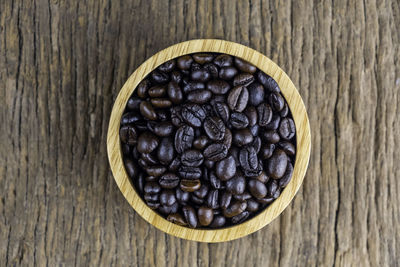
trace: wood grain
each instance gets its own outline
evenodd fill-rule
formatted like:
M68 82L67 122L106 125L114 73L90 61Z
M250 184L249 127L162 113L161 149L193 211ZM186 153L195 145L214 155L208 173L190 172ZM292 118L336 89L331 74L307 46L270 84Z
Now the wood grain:
M111 113L107 137L107 152L114 178L123 195L134 209L147 221L159 229L172 235L194 241L209 242L221 242L233 240L250 234L262 228L276 218L289 204L299 189L307 169L310 156L311 142L309 119L302 99L291 80L283 70L268 58L260 53L246 46L224 40L210 39L199 39L179 43L169 47L157 53L144 62L128 79L117 96ZM229 54L244 59L275 79L287 101L296 125L296 156L292 179L280 196L266 209L258 215L245 223L224 229L212 230L190 229L169 222L148 207L136 192L124 167L119 134L120 122L128 100L140 82L150 73L160 65L174 58L184 55L198 52L211 52Z
M367 1L260 1L199 0L195 1L120 0L22 1L5 0L0 2L0 178L0 265L12 266L193 266L397 266L400 255L400 171L398 167L400 139L399 109L400 103L400 4L397 0ZM220 38L244 44L261 52L278 64L291 78L304 100L310 120L312 143L310 164L303 184L295 198L280 216L266 227L250 236L229 242L214 244L204 244L172 237L154 228L134 212L119 190L112 176L106 156L106 135L112 106L118 92L131 73L146 59L158 51L175 43L197 38Z

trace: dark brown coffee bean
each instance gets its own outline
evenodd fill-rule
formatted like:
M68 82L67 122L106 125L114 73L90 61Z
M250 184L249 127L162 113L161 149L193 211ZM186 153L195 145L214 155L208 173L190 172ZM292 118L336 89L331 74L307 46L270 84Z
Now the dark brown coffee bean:
M177 213L179 208L179 204L177 203L175 203L170 206L164 205L160 205L160 207L158 209L159 212L165 215L173 214Z
M162 188L170 189L174 188L178 186L180 181L179 177L173 173L166 173L162 175L159 180L159 183Z
M235 57L234 62L236 67L243 72L251 73L255 73L257 69L255 66L248 62L244 60L237 57Z
M182 102L183 98L183 94L182 91L177 82L173 81L171 81L168 85L168 90L167 88L168 95L170 99L174 104L178 104Z
M183 107L181 115L184 121L193 127L201 127L203 121L206 117L205 111L204 111L202 107L196 104L188 104Z
M139 174L139 170L137 164L133 161L129 159L125 159L125 168L127 173L130 178L135 179Z
M189 75L190 77L192 73L202 69L201 65L195 62L193 62L190 69L190 73ZM190 79L194 80L193 78Z
M208 137L203 135L204 136L201 136L195 139L193 143L193 147L199 150L203 150L205 148L209 141Z
M171 59L173 60L170 60L162 64L158 67L159 70L163 72L167 72L167 73L172 71L175 67L176 66L176 62L175 59Z
M279 126L280 122L281 119L279 115L275 114L272 117L271 121L265 126L265 129L270 130L277 130Z
M257 109L253 106L248 106L244 111L244 113L248 119L249 123L249 126L255 126L257 124L258 118Z
M258 202L253 199L249 199L248 201L247 199L247 206L246 210L250 212L255 212L259 209L259 205L260 206Z
M221 68L221 67L225 67L232 66L233 62L233 58L231 56L224 54L220 54L222 55L218 55L214 60L214 64Z
M147 174L151 176L158 177L162 175L162 174L166 172L167 168L161 165L157 165L155 166L150 166L146 168L146 170Z
M247 204L246 202L242 202L236 201L227 208L222 210L225 217L230 218L240 214L241 213L246 210L247 206Z
M216 215L218 216L214 216L214 218L212 222L209 226L212 228L220 228L225 225L226 221L225 217L221 215Z
M219 191L214 189L215 190L210 190L207 197L207 206L213 209L217 209L219 206Z
M226 190L231 193L235 195L242 194L244 193L246 187L246 183L245 178L241 175L239 174L237 175L226 182Z
M268 176L274 179L277 179L281 178L284 174L286 170L287 166L288 158L284 151L280 149L275 149L275 150L273 154L269 159L267 163L267 172Z
M176 172L180 166L181 164L180 159L176 157L177 158L174 158L171 162L168 167L169 171L174 172Z
M182 126L176 131L174 143L175 144L175 148L178 153L182 153L186 150L191 148L194 138L194 131L192 127L185 125L183 126Z
M262 137L263 135L264 140L270 143L274 144L279 142L280 141L280 137L278 133L276 131L272 130L267 130L269 131L264 131Z
M205 159L204 164L207 169L212 169L214 167L215 163L215 161L207 160L206 161Z
M193 192L199 189L201 185L201 184L200 180L192 180L182 179L180 182L180 188L182 191L189 192Z
M258 202L263 205L266 205L271 203L275 200L274 199L273 197L266 197L264 198L255 200Z
M176 201L175 193L172 190L168 189L167 189L162 191L159 198L160 198L160 204L162 205L169 206L173 205Z
M282 178L278 180L278 183L279 187L283 188L287 186L290 181L292 177L293 171L293 166L289 161L285 172L285 173Z
M208 207L203 206L199 208L198 211L197 216L198 214L198 219L201 225L204 226L208 226L213 220L214 215L212 209Z
M132 111L133 110L139 110L139 106L142 100L138 98L133 97L129 98L129 99L127 103L127 109Z
M145 181L143 173L140 173L138 176L138 177L135 182L136 188L137 189L139 193L143 194L144 190L144 185Z
M233 80L233 86L247 86L251 84L254 80L254 76L252 74L246 73L241 73L237 75L236 75Z
M137 133L136 129L133 126L127 125L121 127L119 132L121 141L129 145L135 145L137 141Z
M280 116L283 118L287 116L288 116L289 112L289 109L287 103L285 103L284 107L280 112Z
M269 197L273 197L274 196L276 192L279 188L278 184L276 180L272 180L268 182L267 186L268 192L267 196Z
M232 194L226 191L225 191L220 198L220 207L223 209L227 209L230 205L232 197Z
M201 104L207 103L211 98L212 95L210 91L208 90L193 90L195 91L191 91L187 96L187 100L194 103Z
M247 200L253 197L252 196L250 193L246 192L242 193L244 194L233 195L233 198L237 200L242 202Z
M162 137L170 136L173 133L174 127L171 122L156 122L153 128L153 133L154 133L159 136Z
M212 62L212 61L214 58L215 57L211 54L203 53L197 53L199 54L195 54L192 56L194 60L195 61L200 64L202 64Z
M226 128L225 130L225 134L223 139L222 142L227 148L229 150L232 144L232 137L233 139L231 131L230 132L229 128Z
M197 210L201 204L202 205L205 201L204 199L198 197L193 194L191 194L190 198L191 202L195 204L194 206Z
M246 108L249 96L249 94L247 88L243 86L237 86L230 90L230 91L227 98L227 102L229 107L232 111L241 112Z
M199 189L195 191L194 191L193 195L194 195L199 198L202 199L203 199L207 196L209 189L209 187L205 184L203 183Z
M237 224L241 223L247 219L249 217L250 213L248 211L244 211L238 215L234 216L231 220L233 224Z
M145 160L148 164L149 165L155 165L159 164L159 163L156 157L152 154L142 153L141 156L142 159Z
M175 224L182 226L186 226L187 224L184 218L178 213L172 213L174 214L169 214L167 218L167 220Z
M265 197L267 194L267 189L265 185L263 183L256 179L251 179L248 183L248 189L253 196L258 199L261 198Z
M213 79L217 78L218 76L218 68L215 64L211 63L208 63L204 64L203 68L207 70L208 70L208 71Z
M132 155L134 159L138 159L140 157L140 153L137 151L137 147L136 146L132 148Z
M151 103L146 101L142 101L140 105L140 111L143 117L147 118L149 120L155 120L157 119L157 115Z
M184 206L182 209L182 211L184 215L185 219L188 224L188 226L192 228L196 228L198 225L198 220L195 209L193 207L189 206Z
M189 82L183 86L183 90L184 94L187 94L193 91L197 90L201 90L205 89L205 84L201 82L197 82L191 81Z
M261 138L259 137L254 137L254 139L251 145L252 146L255 148L257 154L258 154L261 148Z
M220 102L214 102L213 105L213 107L215 114L225 122L227 122L228 121L230 112L229 113L229 108L227 105L227 104Z
M152 87L148 90L148 92L149 96L153 98L156 97L161 97L165 96L166 92L166 88L165 86L157 85Z
M254 106L258 106L260 104L264 101L264 89L262 85L258 83L252 83L252 84L248 86L249 94L249 103Z
M278 144L285 152L288 156L294 156L296 151L295 147L292 143L285 141L280 141Z
M121 150L124 156L129 156L131 153L131 146L130 146L127 144L121 144Z
M256 75L259 82L263 85L265 89L271 92L278 93L280 93L280 89L278 85L274 79L268 75L260 71L256 73Z
M148 193L144 194L144 198L146 202L158 202L159 200L159 194L146 194Z
M244 175L247 177L255 178L259 176L262 172L263 168L263 163L261 159L260 159L256 168L252 169L244 169Z
M151 98L151 103L153 107L160 108L167 108L171 106L172 106L172 102L168 99L164 98L153 98L152 100Z
M225 125L221 119L217 117L209 117L211 118L206 118L204 122L204 130L207 135L211 140L218 141L222 140L224 138L225 130Z
M145 181L148 182L153 182L157 181L158 177L152 176L146 176Z
M179 175L184 179L192 179L192 180L196 179L200 179L202 175L202 171L201 169L197 167L193 167L181 166L178 171Z
M229 91L230 87L229 83L223 80L212 80L207 83L207 89L211 91L212 93L221 95L225 94Z
M292 119L288 118L285 118L281 120L279 128L279 134L283 139L288 140L292 139L294 136L296 132L295 124L294 123Z
M193 58L189 55L186 55L179 57L177 61L177 65L179 69L184 70L189 70L193 61Z
M183 205L187 205L186 204L189 200L190 196L190 193L185 191L182 191L178 186L175 191L176 198L179 203Z
M278 93L271 93L268 99L271 106L274 110L279 112L280 111L284 108L285 101L283 97Z
M137 122L143 119L141 115L135 112L127 112L129 113L125 113L121 118L121 125L131 124L135 123L135 127Z
M255 147L253 147L248 146L241 149L239 155L239 161L242 168L246 170L253 170L257 169L258 165L258 159L257 154L254 148Z
M228 152L228 151L225 145L223 144L215 143L210 145L204 150L203 154L206 159L214 161L219 161L226 157Z
M147 96L147 92L149 88L150 84L149 80L146 79L139 83L136 89L137 95L141 98L146 98Z
M144 132L138 137L137 148L138 152L143 153L150 153L156 149L159 143L158 139L155 135L150 132Z
M232 113L229 120L232 126L237 129L243 129L247 127L249 123L249 121L247 117L244 113L239 113L236 112Z
M172 81L178 84L182 81L182 73L179 71L172 71L171 76L170 74L171 78L171 83Z
M156 83L160 84L167 83L169 80L169 75L163 72L158 70L154 70L150 75L151 75L151 79Z
M240 130L234 131L233 138L232 140L235 145L239 147L240 147L244 146L253 142L254 138L252 134L249 129L245 128Z
M230 156L216 163L216 168L215 166L217 178L218 177L221 181L226 181L232 178L236 173L236 163L234 158L232 157L234 156Z
M269 178L266 174L265 171L262 171L260 175L259 176L258 175L256 179L265 184L266 183L268 182Z
M161 191L161 187L157 184L159 183L153 182L147 182L144 187L144 192L148 194L157 194Z
M238 70L236 68L232 67L222 67L219 72L219 78L223 79L224 80L230 80L236 76L238 72Z
M271 121L273 112L272 111L271 107L266 103L262 103L257 107L258 117L258 121L259 125L263 127L265 126Z
M154 210L159 208L160 207L160 203L158 202L146 202L147 206L148 206L152 209Z
M194 70L191 73L191 79L194 81L207 82L211 77L211 76L207 69L201 68L200 69Z
M198 167L203 164L204 158L202 154L199 150L189 149L191 150L187 150L181 154L181 163L186 166L191 167Z
M216 175L214 172L210 172L209 176L210 184L213 188L217 189L221 189L222 187L221 181Z

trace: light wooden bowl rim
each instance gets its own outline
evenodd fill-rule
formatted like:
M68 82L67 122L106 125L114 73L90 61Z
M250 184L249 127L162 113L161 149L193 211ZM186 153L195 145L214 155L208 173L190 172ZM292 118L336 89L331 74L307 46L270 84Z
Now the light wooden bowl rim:
M221 242L236 239L250 234L260 229L268 224L280 214L289 204L302 184L308 165L311 147L311 139L309 121L304 103L293 83L284 71L275 63L267 57L253 49L243 45L223 40L209 39L200 39L183 42L173 45L157 53L144 62L128 79L120 91L115 101L110 118L107 139L107 148L108 156L114 178L120 190L129 203L139 215L152 225L165 232L174 236L190 240L205 242ZM226 228L213 230L195 229L186 228L172 223L163 218L147 206L136 192L130 181L124 168L119 136L120 120L128 100L138 83L159 65L171 59L187 54L195 53L198 52L212 52L223 53L239 57L253 64L258 68L275 79L288 103L296 125L297 150L292 180L283 191L279 198L257 216L241 224Z

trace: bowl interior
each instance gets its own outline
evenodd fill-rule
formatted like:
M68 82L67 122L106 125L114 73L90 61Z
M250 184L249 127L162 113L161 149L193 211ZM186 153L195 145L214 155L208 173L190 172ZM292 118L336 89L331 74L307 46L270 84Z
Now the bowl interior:
M308 164L311 146L310 126L306 110L300 95L291 80L283 70L267 57L248 47L235 43L222 40L204 39L202 40L192 40L171 46L155 54L141 65L128 79L120 91L114 104L110 119L107 138L107 151L114 178L121 191L132 207L147 221L159 229L169 234L186 239L205 242L221 242L236 239L257 231L275 219L289 204L298 190L303 180ZM278 83L291 111L296 127L296 155L292 179L276 200L257 215L241 224L220 229L211 230L201 229L192 229L174 224L168 221L149 208L136 192L128 177L123 164L119 135L120 120L128 100L136 87L150 72L166 61L184 55L198 52L208 52L223 53L242 58L270 76Z

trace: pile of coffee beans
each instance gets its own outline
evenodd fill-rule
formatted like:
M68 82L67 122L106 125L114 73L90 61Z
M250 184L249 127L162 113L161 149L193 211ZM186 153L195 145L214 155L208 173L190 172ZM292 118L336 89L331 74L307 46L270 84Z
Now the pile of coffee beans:
M277 198L291 179L296 150L296 129L291 113L276 81L244 60L225 54L199 53L179 57L163 64L149 74L137 87L127 103L126 109L121 119L120 136L125 168L137 191L147 205L173 223L193 228L219 228L241 223L257 214Z

